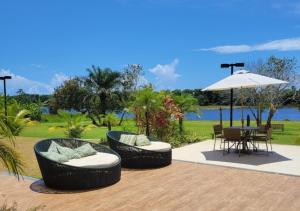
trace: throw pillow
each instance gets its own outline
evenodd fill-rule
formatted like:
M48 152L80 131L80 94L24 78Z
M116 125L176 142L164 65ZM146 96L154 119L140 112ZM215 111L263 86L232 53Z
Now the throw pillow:
M86 144L85 144L75 149L74 150L79 154L80 154L81 157L84 157L96 154L98 152L88 143Z
M81 158L80 154L74 150L70 148L66 147L58 146L60 147L57 147L59 154L63 154L64 155L70 160L70 159L74 159Z
M143 146L150 145L151 143L148 137L144 135L137 135L136 145L139 146Z
M122 134L120 137L120 142L128 145L134 146L136 141L136 135L126 134Z
M41 152L41 154L45 156L47 158L54 161L59 162L61 163L66 162L69 160L65 155L57 153L58 152L53 152L54 151L50 152Z
M48 149L48 152L54 152L59 153L57 148L61 146L60 145L53 141L51 141L51 143Z

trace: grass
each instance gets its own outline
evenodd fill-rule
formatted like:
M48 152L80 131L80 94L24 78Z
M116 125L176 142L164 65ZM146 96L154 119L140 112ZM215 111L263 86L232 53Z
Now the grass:
M55 126L63 126L66 124L60 119L55 117L51 117L51 121L43 122L24 128L20 136L25 137L51 138L56 137L63 137L65 136L63 128L54 131L50 131L49 128ZM273 123L283 123L285 126L285 132L280 132L274 131L273 136L273 142L279 144L300 145L300 121L273 121ZM218 121L210 121L203 120L199 121L185 121L184 124L185 129L195 137L201 140L211 138L212 128L213 124L218 124ZM82 138L87 139L102 140L106 138L107 127L96 127L84 132ZM123 122L122 126L117 126L113 127L113 130L125 130L134 132L138 131L133 120L127 120ZM223 121L224 127L229 126L229 121ZM238 125L242 124L238 121L234 121L234 125ZM90 121L85 121L84 124L90 124Z

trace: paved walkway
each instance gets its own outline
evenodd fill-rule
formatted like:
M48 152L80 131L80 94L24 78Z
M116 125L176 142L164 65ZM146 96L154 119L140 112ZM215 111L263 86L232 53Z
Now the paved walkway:
M253 170L276 173L292 175L300 176L300 146L280 145L273 144L273 153L271 153L267 156L265 152L253 153L249 155L243 153L239 158L238 153L232 152L228 154L223 155L223 150L219 150L220 142L217 142L215 152L213 149L214 140L208 140L201 142L174 149L173 152L173 159L177 160L194 162L198 163L211 164Z
M26 178L20 181L11 176L0 175L0 206L5 200L10 206L15 200L18 204L18 210L24 210L41 205L45 206L45 210L52 210L50 211L62 210L66 211L71 210L153 210L228 210L232 211L249 210L300 210L300 177L270 174L259 172L228 168L184 162L173 161L172 165L164 168L144 170L132 170L122 169L122 180L116 184L106 188L86 191L73 192L52 190L45 187L42 181L35 181Z

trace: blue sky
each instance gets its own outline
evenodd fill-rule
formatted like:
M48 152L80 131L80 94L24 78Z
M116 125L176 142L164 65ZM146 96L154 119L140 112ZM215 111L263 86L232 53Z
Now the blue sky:
M86 75L86 69L93 64L102 67L110 67L115 70L120 70L127 64L138 63L143 65L145 72L145 80L153 83L158 89L165 88L202 88L228 75L229 71L219 69L220 63L239 62L250 62L273 55L281 57L296 57L300 63L300 1L270 0L261 1L257 0L157 0L77 0L20 1L12 0L8 1L0 0L0 23L1 29L0 38L0 74L13 74L14 80L8 82L10 95L20 88L31 93L51 93L54 88L68 78L74 76Z

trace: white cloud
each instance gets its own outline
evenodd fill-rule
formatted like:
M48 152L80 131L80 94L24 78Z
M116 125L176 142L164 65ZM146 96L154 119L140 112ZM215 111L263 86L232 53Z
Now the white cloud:
M239 53L257 51L267 51L271 50L284 51L295 51L300 50L300 38L287 38L289 39L284 39L276 40L264 43L253 45L244 45L246 44L238 45L231 45L217 46L210 48L205 48L199 49L196 51L212 51L214 52L227 54L230 53Z
M55 87L59 85L63 82L63 80L69 79L68 77L62 74L55 74L53 78L51 80L49 84L36 81L32 80L29 79L19 75L17 75L10 71L11 70L0 69L0 76L7 75L13 76L12 77L12 79L7 81L7 90L8 94L12 95L16 93L19 89L23 89L24 92L32 94L49 94L53 92Z
M171 87L176 81L180 76L177 72L176 74L176 68L179 62L179 60L178 59L174 59L170 64L163 64L165 65L159 64L152 68L148 70L156 76L156 85L160 88L171 88Z

